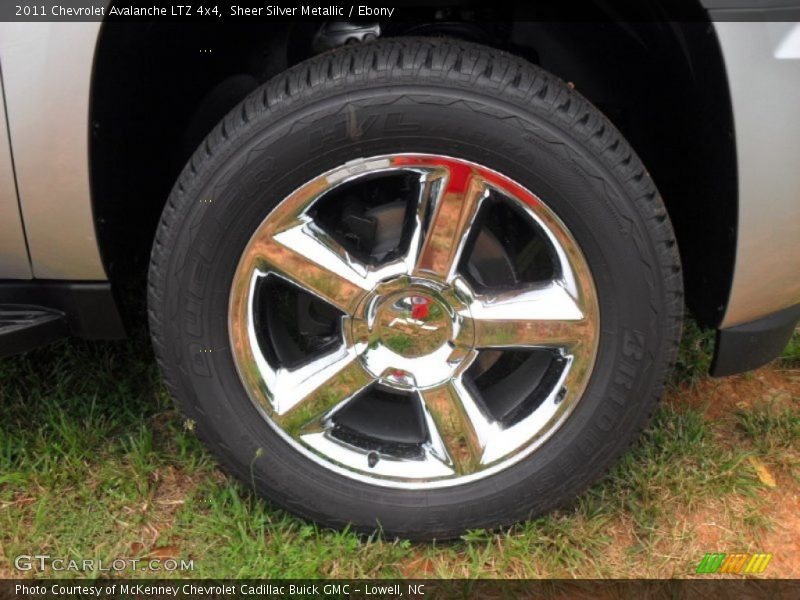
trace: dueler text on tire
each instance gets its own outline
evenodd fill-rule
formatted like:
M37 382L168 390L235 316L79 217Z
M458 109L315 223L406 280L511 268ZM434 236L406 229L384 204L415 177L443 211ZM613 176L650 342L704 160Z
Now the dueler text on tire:
M603 473L636 438L656 406L677 350L682 312L681 272L673 231L656 188L634 152L607 119L575 91L545 71L509 54L463 42L408 38L344 47L299 64L255 91L216 127L185 167L165 207L153 251L149 280L149 310L155 349L168 386L203 441L227 469L285 508L326 525L418 538L449 538L470 528L493 528L545 512L571 499Z

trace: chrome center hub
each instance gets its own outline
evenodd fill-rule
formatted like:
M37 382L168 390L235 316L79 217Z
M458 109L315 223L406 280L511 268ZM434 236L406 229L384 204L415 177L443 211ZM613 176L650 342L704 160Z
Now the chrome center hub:
M408 358L417 358L434 353L452 338L453 320L446 306L440 301L425 293L412 291L413 292L400 292L385 299L378 307L374 328L382 344L400 356Z
M407 277L400 278L380 284L363 301L350 322L351 335L362 363L367 371L388 385L399 388L426 388L438 385L452 377L471 362L473 335L467 304L460 293L455 288L426 280Z

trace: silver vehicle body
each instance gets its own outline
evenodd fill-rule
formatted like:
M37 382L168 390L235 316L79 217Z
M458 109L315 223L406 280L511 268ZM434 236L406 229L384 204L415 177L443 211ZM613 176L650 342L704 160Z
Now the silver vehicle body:
M21 212L28 243L27 253L24 243L18 243L0 258L0 265L6 266L7 256L15 257L16 271L0 271L0 278L18 278L22 257L30 256L30 268L23 277L70 280L105 280L106 276L99 253L91 202L88 138L89 134L89 107L94 53L101 23L0 23L0 58L19 202L9 202L7 185L0 189L0 222L18 222Z
M0 175L0 277L7 278L26 278L31 276L30 262L27 251L17 195L13 166L10 149L5 113L0 113ZM0 92L2 92L2 82L0 82Z
M101 22L81 23L0 23L0 60L11 153L6 143L0 153L0 279L39 279L81 281L103 281L107 279L97 242L91 198L89 148L92 68ZM726 328L750 322L800 303L800 119L797 114L800 103L800 24L783 22L716 22L715 27L725 64L734 117L738 167L738 223L735 265L728 303L719 327ZM0 114L0 136L7 127Z
M800 120L796 115L800 101L800 25L796 23L771 23L723 22L715 25L725 61L733 107L738 165L739 212L735 269L728 305L721 327L730 327L754 320L800 302L800 167Z

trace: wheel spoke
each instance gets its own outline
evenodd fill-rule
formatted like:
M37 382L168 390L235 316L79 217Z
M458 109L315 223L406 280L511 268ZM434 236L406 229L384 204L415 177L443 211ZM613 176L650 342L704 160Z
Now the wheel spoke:
M529 347L555 347L570 348L589 338L594 324L588 320L576 301L561 285L554 283L545 287L533 288L492 296L478 296L469 308L474 327L474 344L476 348Z
M482 456L493 426L483 413L469 391L460 379L455 379L445 385L432 389L421 391L424 404L432 452L442 461L447 463L459 474L472 473L480 468Z
M424 170L420 173L419 190L415 213L412 217L412 229L409 246L409 251L405 259L407 273L413 273L419 260L423 242L425 241L425 228L428 212L434 208L441 191L446 184L449 170L442 168Z
M486 183L476 176L468 166L460 163L453 163L435 172L442 175L440 180L432 179L429 185L423 185L423 196L419 202L432 211L429 227L420 241L420 246L413 271L415 275L432 276L448 282L453 277L471 228L481 203L487 193Z
M306 432L309 427L317 423L340 407L373 382L374 378L365 371L353 353L339 353L331 359L331 354L295 370L278 370L274 383L276 392L274 397L275 421L290 435L296 436Z
M330 303L346 313L350 313L371 286L366 267L351 257L346 250L328 235L315 227L311 221L305 218L300 223L273 235L266 234L254 242L250 251L255 267L264 272L275 272L296 285Z

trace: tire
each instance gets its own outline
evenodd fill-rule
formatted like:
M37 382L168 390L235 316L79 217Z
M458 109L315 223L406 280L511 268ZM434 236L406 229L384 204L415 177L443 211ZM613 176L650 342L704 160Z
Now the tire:
M408 38L343 47L297 65L253 92L214 129L183 170L166 204L154 243L149 275L149 317L155 351L167 385L184 415L195 423L196 432L225 469L285 509L325 525L417 539L452 538L469 529L501 527L549 511L568 502L603 474L637 438L656 408L677 352L682 320L682 274L674 234L661 197L637 156L613 125L574 89L545 71L509 54L465 42ZM586 354L585 371L559 389L569 395L569 409L548 421L543 434L527 440L491 468L452 466L453 477L386 475L387 482L349 471L353 448L342 462L290 440L296 431L258 400L259 386L238 358L240 343L262 344L240 327L236 315L248 315L253 328L283 344L279 325L266 327L249 312L236 313L236 288L246 256L275 206L282 206L321 175L355 164L349 173L364 167L364 157L444 156L486 178L501 177L499 200L483 201L493 211L520 189L529 190L543 206L527 225L545 240L547 223L564 234L564 245L591 274L586 294L596 296L595 314L588 301L582 318L596 329L571 347ZM394 392L414 395L425 367L411 366L408 392L398 383ZM395 464L382 458L389 441L376 451L364 450L366 460L388 470ZM407 343L421 345L422 335L411 318ZM419 452L428 452L437 421L423 435ZM341 221L347 221L342 201L326 201ZM270 257L270 269L292 271L289 262ZM438 295L397 299L436 304ZM547 361L564 360L564 350L549 350ZM483 327L473 312L467 311L469 327ZM386 179L380 189L388 196L394 184ZM433 363L414 354L409 364ZM493 360L516 354L500 349ZM564 262L549 271L564 276ZM490 388L510 378L490 378ZM323 208L314 208L314 218L322 221ZM458 273L473 266L458 262Z

